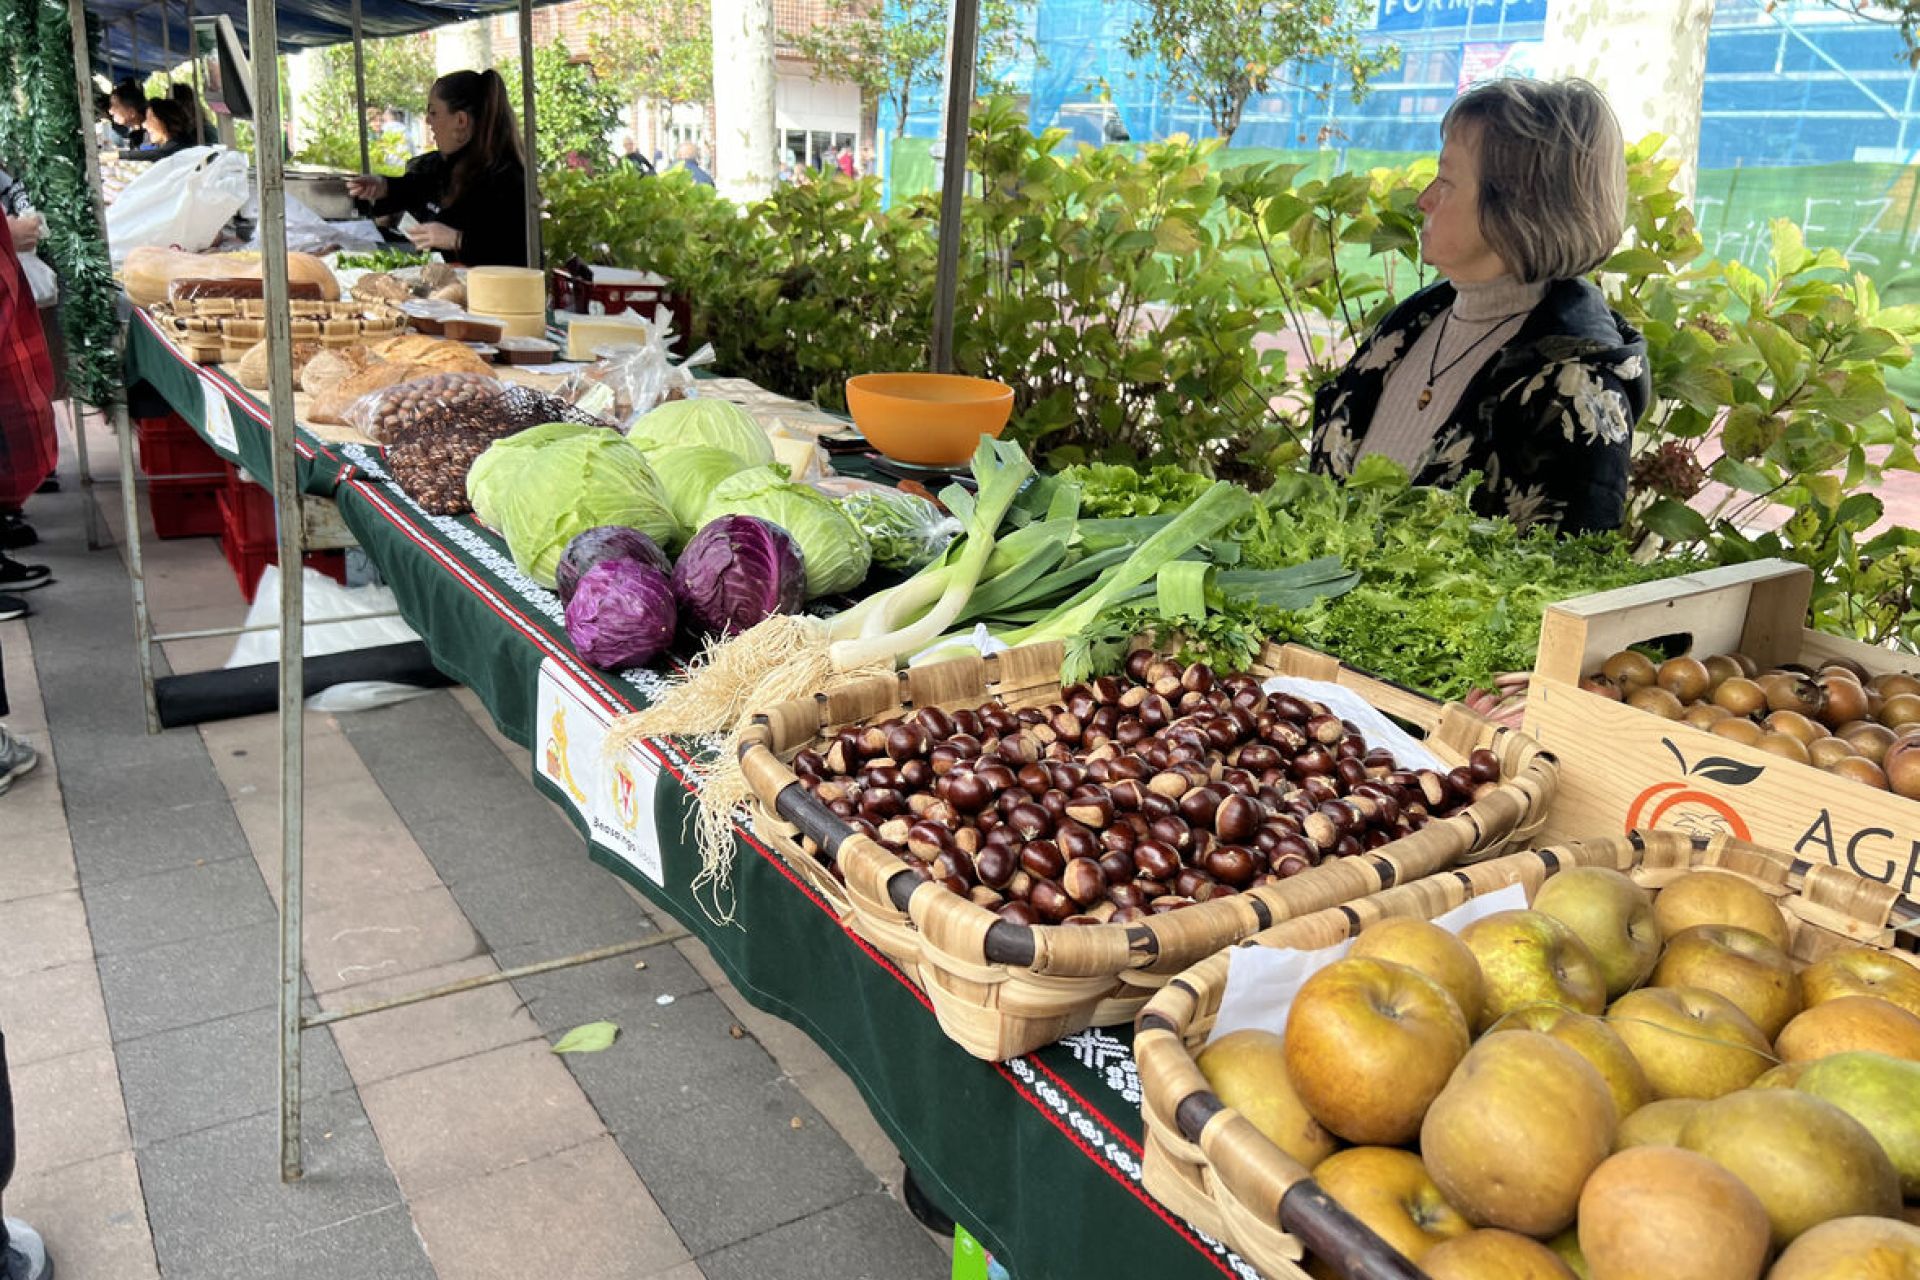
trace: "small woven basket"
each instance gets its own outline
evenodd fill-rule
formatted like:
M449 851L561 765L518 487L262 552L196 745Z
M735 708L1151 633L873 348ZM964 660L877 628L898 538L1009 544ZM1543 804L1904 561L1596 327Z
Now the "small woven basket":
M1423 730L1427 747L1453 764L1483 746L1499 755L1503 780L1494 791L1461 811L1362 856L1328 860L1298 876L1130 924L1018 926L940 885L920 881L893 852L849 828L801 785L787 762L845 725L872 722L931 704L949 710L995 701L1014 709L1059 701L1062 647L1052 643L914 668L821 696L790 701L758 715L744 736L739 759L757 798L756 829L856 931L917 979L948 1036L978 1057L1003 1061L1090 1026L1126 1022L1165 981L1198 960L1274 924L1499 852L1537 831L1555 794L1556 762L1522 733L1497 728L1459 706L1442 706L1344 667L1335 660L1298 646L1268 646L1251 674L1293 676L1339 683L1394 717ZM838 865L845 883L800 843L804 838Z
M191 359L203 363L217 363L233 351L243 351L266 337L265 303L262 299L206 298L156 304L149 312ZM391 305L347 300L331 302L293 299L289 304L292 338L297 341L315 341L329 347L344 347L396 335L405 325L405 317Z
M1224 952L1210 957L1167 984L1137 1016L1134 1049L1141 1077L1146 1134L1143 1182L1154 1196L1202 1231L1227 1243L1271 1280L1306 1280L1302 1241L1287 1229L1281 1207L1291 1194L1313 1185L1304 1170L1236 1111L1219 1103L1196 1064L1196 1056L1208 1041L1226 986L1230 957ZM1572 866L1605 866L1626 872L1645 887L1656 888L1692 870L1709 867L1738 874L1779 900L1789 916L1789 953L1804 965L1841 946L1860 945L1895 951L1904 934L1906 950L1914 946L1920 906L1890 886L1823 863L1815 864L1725 836L1705 839L1667 831L1651 831L1514 853L1393 888L1339 907L1290 919L1249 939L1244 945L1310 950L1338 945L1378 919L1394 915L1431 919L1469 900L1514 883L1524 884L1530 898L1548 876Z

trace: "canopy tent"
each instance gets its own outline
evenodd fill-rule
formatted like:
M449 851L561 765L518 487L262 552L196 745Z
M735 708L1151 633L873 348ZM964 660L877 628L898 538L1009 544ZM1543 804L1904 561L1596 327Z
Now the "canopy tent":
M100 70L119 76L163 70L184 60L189 46L186 0L85 0L85 9L103 24ZM409 34L480 16L513 11L518 5L510 0L362 0L361 13L363 36L373 38ZM275 7L277 45L282 52L350 42L355 38L348 5L334 0L279 0ZM227 16L250 45L247 0L200 0L191 7L196 17Z

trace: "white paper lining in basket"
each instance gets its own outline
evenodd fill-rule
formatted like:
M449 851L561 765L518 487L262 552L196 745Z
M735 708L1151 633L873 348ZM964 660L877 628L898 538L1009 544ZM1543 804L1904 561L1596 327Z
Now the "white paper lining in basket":
M1235 1030L1253 1028L1284 1034L1291 1002L1302 985L1314 973L1348 954L1351 939L1336 946L1312 951L1244 945L1229 950L1229 972L1220 1007L1208 1043ZM1503 910L1526 908L1525 886L1515 883L1465 903L1435 918L1435 923L1455 933L1474 921Z
M1403 768L1416 770L1424 768L1446 773L1451 767L1436 756L1422 743L1354 691L1334 683L1295 677L1275 676L1265 680L1261 687L1269 694L1283 692L1304 700L1320 702L1341 719L1351 721L1358 729L1369 747L1386 748Z

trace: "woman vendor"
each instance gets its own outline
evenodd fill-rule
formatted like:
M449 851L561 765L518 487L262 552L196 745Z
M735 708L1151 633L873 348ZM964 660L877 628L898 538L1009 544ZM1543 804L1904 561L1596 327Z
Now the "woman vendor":
M1343 370L1315 394L1313 468L1344 477L1362 457L1377 453L1407 468L1416 484L1451 486L1473 471L1482 476L1472 504L1485 515L1505 515L1521 526L1542 523L1569 533L1616 528L1623 519L1633 426L1651 398L1645 343L1585 277L1609 257L1624 233L1626 179L1621 131L1601 92L1585 81L1541 82L1504 78L1475 87L1452 104L1442 121L1443 146L1435 178L1420 195L1422 258L1445 278L1402 301L1359 346Z
M122 152L122 159L154 161L166 158L193 145L192 131L195 123L187 108L175 99L169 97L148 99L145 120L145 145L136 150Z
M415 248L440 251L448 261L465 265L527 265L524 160L505 86L497 72L461 70L441 77L432 85L425 119L435 150L408 163L405 175L391 179L368 175L349 180L348 189L356 199L371 201L375 217L405 211L418 221L407 233Z

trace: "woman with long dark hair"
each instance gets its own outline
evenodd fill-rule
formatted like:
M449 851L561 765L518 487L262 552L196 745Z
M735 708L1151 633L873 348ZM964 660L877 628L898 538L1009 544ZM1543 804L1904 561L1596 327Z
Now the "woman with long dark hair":
M528 265L525 226L525 162L505 86L497 71L461 70L438 78L430 91L426 122L435 150L408 163L405 174L394 179L365 175L349 180L348 189L357 200L370 201L375 216L407 211L418 221L407 234L416 248L440 251L449 261L467 265Z

